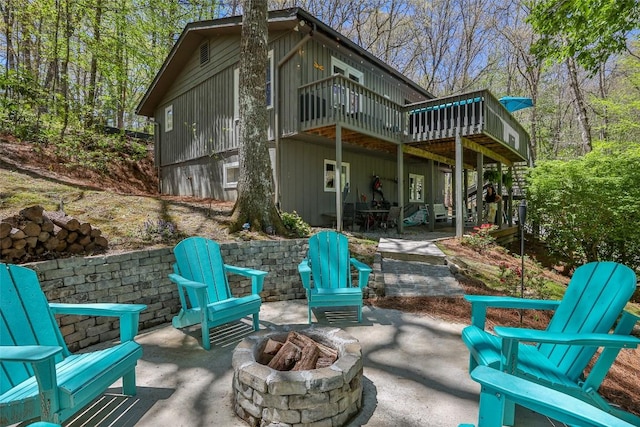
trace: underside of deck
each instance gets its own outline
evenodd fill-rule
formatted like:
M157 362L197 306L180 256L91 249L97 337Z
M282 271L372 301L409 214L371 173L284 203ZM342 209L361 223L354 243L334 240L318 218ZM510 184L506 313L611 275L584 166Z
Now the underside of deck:
M462 138L463 150L463 162L466 169L476 169L477 153L482 152L484 156L483 163L488 164L500 163L508 165L522 161L520 157L489 135L481 133L472 135L468 135ZM443 137L445 138L427 141L405 143L403 149L405 156L430 159L450 165L455 165L455 137ZM389 141L351 129L341 124L341 140L343 144L351 145L378 152L396 156L398 143ZM319 136L331 141L336 141L337 133L337 126L335 125L324 126L307 130L306 133Z

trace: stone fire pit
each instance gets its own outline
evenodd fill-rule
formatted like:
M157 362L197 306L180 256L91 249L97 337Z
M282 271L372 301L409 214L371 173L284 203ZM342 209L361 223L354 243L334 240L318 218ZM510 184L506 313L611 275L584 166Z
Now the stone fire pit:
M232 360L234 371L233 384L236 414L252 426L280 426L308 424L319 426L342 426L361 409L362 401L362 382L363 368L361 346L357 340L339 328L309 328L298 332L338 351L338 359L330 366L323 368L299 371L278 371L256 361L269 338L279 341L285 341L288 332L270 332L253 335L243 340L234 350Z

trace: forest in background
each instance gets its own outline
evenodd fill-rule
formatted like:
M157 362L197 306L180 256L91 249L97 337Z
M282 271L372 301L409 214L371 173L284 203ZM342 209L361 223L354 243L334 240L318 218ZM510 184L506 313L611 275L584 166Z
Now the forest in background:
M552 21L549 7L559 7L550 0L362 0L354 3L341 0L269 1L270 9L302 7L406 75L438 97L487 87L497 96L522 96L534 98L535 108L514 113L530 132L535 159L573 158L589 151L593 140L636 141L640 140L639 121L640 62L638 55L637 32L624 30L637 26L638 7L628 0L601 2L598 11L606 10L602 3L618 9L608 12L614 16L583 17L591 20L582 31L601 32L597 37L605 46L594 45L598 53L585 62L581 52L573 52L561 58L553 57L560 50L557 43L546 43L546 51L537 46L550 26L567 25L566 20ZM1 3L0 61L5 66L0 78L0 129L25 139L53 141L98 126L153 132L149 119L135 115L135 108L186 24L193 21L218 18L242 13L242 1L186 0L8 0ZM588 14L594 0L584 2L566 1L563 5L582 5ZM624 20L622 30L615 27L616 20ZM581 35L578 22L575 38L589 38ZM613 40L602 36L607 31L613 32ZM621 39L623 46L612 46Z

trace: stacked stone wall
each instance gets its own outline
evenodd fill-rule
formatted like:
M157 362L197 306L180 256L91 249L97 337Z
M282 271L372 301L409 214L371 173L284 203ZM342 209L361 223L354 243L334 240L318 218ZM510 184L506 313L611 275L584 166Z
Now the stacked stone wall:
M43 290L49 302L78 303L109 302L147 304L147 309L140 315L140 330L171 322L172 317L179 311L180 305L177 288L168 278L175 258L170 248L162 248L88 257L75 257L24 264L37 272ZM266 302L306 298L297 270L297 265L304 257L308 246L306 238L297 240L254 241L220 244L224 262L235 266L259 269L267 272L261 297ZM112 340L119 336L118 319L81 316L59 316L58 321L70 351L75 351L97 343ZM229 282L233 296L243 296L251 292L251 280L235 275L229 275Z

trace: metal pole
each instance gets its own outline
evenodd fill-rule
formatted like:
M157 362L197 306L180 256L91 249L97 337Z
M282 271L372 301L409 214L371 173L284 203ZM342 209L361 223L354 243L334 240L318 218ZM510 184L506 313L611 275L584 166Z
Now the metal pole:
M518 211L518 218L520 229L520 244L521 266L521 298L524 298L524 287L525 265L524 242L524 227L526 219L527 210L527 206L526 199L522 199ZM521 309L520 314L520 323L522 324L523 313Z

